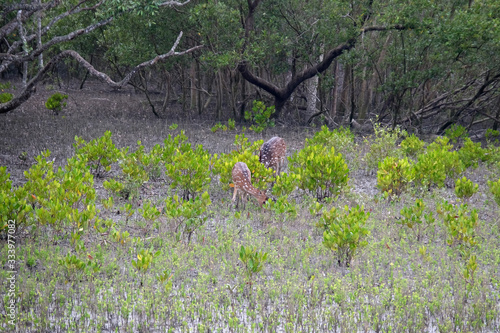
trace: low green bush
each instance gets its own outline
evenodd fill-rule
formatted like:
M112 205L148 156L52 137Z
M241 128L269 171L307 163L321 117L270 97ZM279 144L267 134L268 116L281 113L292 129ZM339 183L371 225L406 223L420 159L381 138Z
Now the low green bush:
M445 137L440 137L428 146L426 152L423 153L417 156L417 161L415 165L415 178L420 182L423 187L430 189L432 186L443 187L447 178L453 179L465 170L465 168L461 160L457 151L450 151L454 147L449 144L449 139Z
M10 101L13 99L14 95L10 93L0 93L0 104L9 102Z
M288 173L282 173L276 177L276 181L273 186L272 190L272 194L278 197L290 195L297 187L299 182L299 176L294 173L290 172Z
M401 218L396 220L396 223L403 225L412 230L417 241L421 241L425 230L430 227L434 225L435 219L433 216L432 212L425 214L424 213L426 207L424 202L420 199L416 199L414 206L406 207L406 206L400 210Z
M334 147L337 152L344 154L349 152L353 152L356 148L356 145L354 139L354 133L351 132L349 128L343 127L338 128L330 131L327 126L323 125L320 131L316 132L312 139L306 139L305 146L316 145L322 145L328 148Z
M253 102L252 111L245 111L245 119L253 123L249 129L257 133L261 132L267 128L275 126L274 120L270 117L275 111L275 107L273 106L268 107L261 101L254 100Z
M126 149L122 151L116 148L111 138L112 134L110 131L106 131L102 137L87 142L83 139L75 135L75 141L74 146L76 155L86 159L93 175L97 177L102 177L111 170L111 165L119 160L127 151Z
M403 139L400 145L401 149L406 156L414 158L415 157L423 152L425 148L425 142L421 140L413 134L412 134L404 139Z
M68 98L68 95L57 92L56 92L48 98L45 104L46 108L53 111L57 116L62 109L62 108L66 106L67 104L65 100Z
M183 234L188 236L188 242L190 242L192 234L205 223L207 218L206 214L208 206L211 205L210 195L206 191L201 196L188 200L183 200L176 196L165 200L165 207L164 211L166 216L175 223L174 230L179 236Z
M10 179L10 174L6 173L7 167L0 167L0 202L3 204L0 204L0 233L8 232L8 229L15 230L15 232L20 232L25 228L30 225L31 221L29 217L32 210L32 206L28 199L29 194L25 187L21 186L17 188L12 188L12 183Z
M500 178L499 180L495 182L491 181L488 181L488 185L491 193L493 194L495 202L496 202L499 207L500 205Z
M458 151L458 155L460 160L463 164L465 168L473 167L477 169L479 161L487 161L488 157L487 151L481 147L481 142L474 143L470 138L466 138L464 142L463 147Z
M445 136L450 139L453 144L461 144L464 140L468 138L468 133L466 128L462 126L457 124L454 124L445 130Z
M263 269L263 265L268 257L268 253L261 251L259 251L254 248L250 247L246 247L246 248L242 245L239 252L239 260L243 263L246 276L250 284L252 282L255 275L259 273Z
M39 225L51 225L58 233L68 229L73 235L73 240L79 238L78 234L84 233L97 217L97 210L95 204L96 195L93 178L87 166L87 161L76 156L67 160L67 165L54 171L53 162L47 162L51 152L47 151L36 157L37 163L24 173L27 180L24 188L28 194L28 200L34 208L30 213L32 219Z
M207 190L210 184L211 180L210 174L211 156L201 145L199 145L193 150L189 150L185 152L177 151L172 158L172 162L165 165L166 171L166 175L172 180L171 187L181 189L183 198L186 200L195 196L196 194Z
M478 214L476 209L469 210L467 204L455 205L451 204L446 201L437 206L437 212L443 220L447 234L447 241L448 245L458 247L462 254L466 254L469 253L470 249L477 244L476 232L479 222Z
M365 139L365 144L370 146L369 150L364 157L368 171L376 170L380 162L384 160L387 157L395 157L399 158L402 154L397 145L397 141L407 133L398 127L391 131L381 126L377 123L374 124L374 135L367 139Z
M463 179L457 179L455 183L455 193L457 197L463 200L468 201L478 190L478 185L473 183L473 182L465 177L461 178Z
M299 188L306 190L313 194L319 200L338 195L343 188L347 185L349 171L348 167L341 154L336 154L333 146L329 149L321 145L309 145L303 149L294 153L289 160L289 167L290 173L294 173L298 181Z
M386 193L390 196L392 195L399 196L413 181L415 177L415 170L410 161L406 158L398 160L396 157L387 157L379 164L379 168L377 172L377 186L382 191Z
M343 212L334 207L329 211L324 211L318 225L323 230L323 245L336 253L339 266L348 267L358 248L367 245L367 241L364 239L370 232L365 226L367 220L370 214L361 207L357 206L351 209L345 205Z

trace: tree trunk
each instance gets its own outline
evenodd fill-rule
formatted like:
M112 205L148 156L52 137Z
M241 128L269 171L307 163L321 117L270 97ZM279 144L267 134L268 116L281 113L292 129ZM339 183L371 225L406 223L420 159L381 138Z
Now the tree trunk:
M495 118L498 119L500 119L500 97L498 97L497 100L497 110ZM494 130L498 130L499 122L497 121L495 121L492 128Z
M243 122L245 120L244 115L245 117L246 100L247 96L246 95L246 83L247 81L243 79L240 80L241 84L241 98L240 113L239 122Z
M193 110L197 109L197 82L196 67L196 63L194 59L191 63L190 70L190 79L189 77L190 83L190 109Z
M217 89L216 108L216 121L220 121L222 117L222 112L223 94L222 77L221 70L217 70Z
M42 47L42 13L41 11L37 13L37 47L40 48ZM43 62L43 53L39 53L41 54L38 57L38 68L41 69L44 67ZM38 5L41 5L41 0L38 0Z
M344 67L340 61L337 61L335 68L335 75L334 73L335 83L333 89L333 94L331 110L331 116L334 121L338 114L343 89L344 85Z

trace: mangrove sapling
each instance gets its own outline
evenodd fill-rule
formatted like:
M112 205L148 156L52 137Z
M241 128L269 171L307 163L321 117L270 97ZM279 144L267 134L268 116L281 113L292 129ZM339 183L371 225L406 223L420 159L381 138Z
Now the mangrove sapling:
M165 200L165 207L164 211L166 216L174 221L175 225L174 231L178 236L179 240L181 234L187 234L188 238L188 243L190 243L191 237L194 232L204 224L208 217L205 214L209 205L211 205L210 195L205 191L201 196L185 201L181 199L176 195L174 197Z
M324 211L319 225L324 227L323 236L323 245L329 249L336 253L337 260L340 267L349 267L352 259L355 254L357 249L368 244L366 240L362 240L370 233L365 225L370 213L365 211L363 207L357 206L351 209L345 205L343 212L334 207L329 211Z
M478 184L475 184L470 180L465 177L461 178L463 179L457 179L455 183L455 193L457 197L466 203L468 203L470 199L478 190Z
M319 200L324 200L330 197L336 197L347 186L349 178L348 179L349 170L345 161L341 154L336 154L333 147L328 149L320 145L310 145L299 151L296 151L291 158L289 156L289 172L297 175L298 183L299 188L307 191L312 194Z
M73 144L76 156L86 160L89 167L93 175L97 177L104 177L111 169L111 165L116 162L128 152L128 149L120 150L116 148L111 138L112 134L110 131L106 131L102 137L87 142L82 138L75 136L75 143Z
M409 228L413 233L415 237L418 242L422 240L423 234L426 229L434 225L435 220L433 216L432 212L425 214L424 213L426 206L422 199L416 199L414 205L410 207L403 207L400 212L401 216L401 219L396 219L396 223L400 224Z
M141 274L141 286L143 286L144 276L146 272L147 272L154 261L155 258L159 256L161 252L160 251L154 252L153 253L153 249L141 249L141 250L137 255L137 260L132 260L132 264L135 269Z
M413 181L415 177L415 171L411 162L406 158L398 160L396 157L389 156L379 163L379 167L377 173L377 187L388 197L395 196L399 196L402 192L406 190Z
M500 179L497 179L499 180L495 182L493 181L488 181L489 191L490 189L491 194L493 194L494 200L497 204L499 207L500 205Z
M369 146L369 152L367 152L363 159L366 164L368 172L375 170L378 168L379 163L387 157L391 157L400 158L402 154L398 147L397 142L398 140L407 135L406 131L402 130L398 127L392 130L390 130L382 126L378 122L374 122L374 135L370 138L365 140L365 144Z
M155 227L159 230L159 226L156 222L162 213L156 208L156 206L149 201L148 201L143 204L143 207L138 209L139 214L143 217L146 223L145 226L144 230L144 234L147 234L151 229Z
M461 254L467 257L470 250L477 245L476 230L479 224L478 214L476 209L469 210L468 206L465 204L457 205L453 205L445 201L437 206L437 212L443 220L447 234L447 244L451 246L457 246Z
M172 289L172 280L173 275L170 270L166 269L161 274L157 274L156 277L156 278L160 283L160 284L164 286L164 290L166 294L168 297Z
M289 219L294 219L297 215L297 206L287 195L279 197L276 201L270 200L267 201L264 207L267 209L271 210L274 221L278 222L281 230L285 222Z
M239 252L239 259L244 265L245 274L247 278L247 281L251 287L254 277L263 269L263 265L265 261L266 261L268 257L268 253L261 251L259 251L251 247L246 248L242 245Z

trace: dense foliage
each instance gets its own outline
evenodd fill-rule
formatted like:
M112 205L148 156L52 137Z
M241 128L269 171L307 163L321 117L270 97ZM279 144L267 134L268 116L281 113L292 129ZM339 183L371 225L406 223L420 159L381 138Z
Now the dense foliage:
M260 131L274 124L274 118L286 114L286 121L305 123L334 121L349 126L354 119L359 122L379 116L380 121L422 132L448 133L454 141L464 129L498 128L497 100L499 95L500 71L499 67L500 5L495 0L437 2L427 1L364 1L354 4L348 1L298 1L284 0L239 2L234 0L212 1L130 1L67 0L22 6L6 0L0 8L5 13L0 19L0 73L17 69L24 82L17 87L1 84L0 112L9 112L25 102L32 94L35 86L56 67L53 79L60 84L60 75L80 78L82 88L90 73L116 89L128 84L142 92L153 113L159 117L164 116L169 101L178 101L184 110L191 109L201 114L210 110L217 120L232 118L250 121L255 130ZM165 92L163 101L152 98L155 91ZM191 52L191 57L171 57ZM260 88L256 91L250 85Z

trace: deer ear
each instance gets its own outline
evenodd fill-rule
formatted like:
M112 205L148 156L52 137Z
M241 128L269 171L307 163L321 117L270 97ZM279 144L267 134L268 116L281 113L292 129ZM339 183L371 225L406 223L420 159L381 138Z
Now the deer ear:
M235 186L232 182L231 184L228 185L233 188Z

